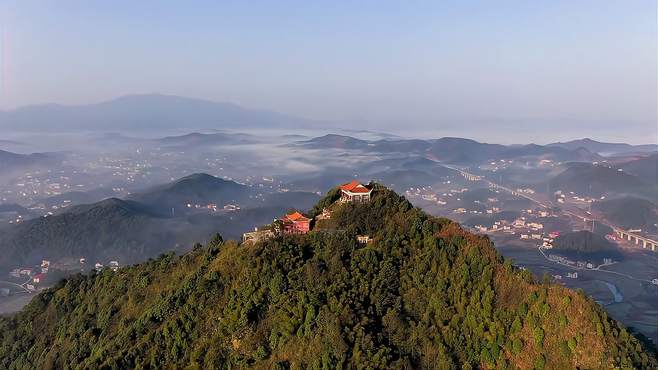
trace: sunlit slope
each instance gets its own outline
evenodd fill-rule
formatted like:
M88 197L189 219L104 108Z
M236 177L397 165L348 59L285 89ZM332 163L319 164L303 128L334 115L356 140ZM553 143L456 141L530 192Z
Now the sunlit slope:
M554 368L601 368L622 367L655 368L658 364L639 342L590 299L560 286L534 283L528 272L516 270L498 254L487 238L470 234L448 220L434 218L411 206L407 200L385 189L377 189L370 204L334 204L337 194L335 189L314 208L313 214L328 206L334 210L331 219L320 221L307 236L282 236L262 243L240 245L217 239L182 256L167 255L133 267L72 278L43 293L14 318L0 320L0 367L10 369L47 368L217 368L240 367L271 368ZM357 243L356 235L368 235L374 239L366 245Z

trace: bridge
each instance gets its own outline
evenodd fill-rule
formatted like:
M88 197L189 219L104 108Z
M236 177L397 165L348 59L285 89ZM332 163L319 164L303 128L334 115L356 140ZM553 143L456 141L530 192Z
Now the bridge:
M459 171L461 175L465 178L470 181L480 181L484 178L481 176L475 175L461 171Z
M576 214L567 210L561 210L567 214L577 218L581 218L584 222L595 221L607 226L611 228L620 238L625 239L638 245L642 244L642 249L650 249L655 252L658 248L658 241L645 237L635 232L628 231L621 228L606 221ZM440 165L458 172L463 177L470 181L483 181L488 184L489 187L502 190L515 196L521 197L529 200L543 208L551 208L550 205L545 204L527 195L495 183L483 177L469 173L457 167L443 164Z
M609 227L617 234L620 238L625 239L638 245L642 244L642 249L650 249L655 252L658 248L658 241L645 237L636 232L629 231L608 222L604 220L599 219L595 219L594 217L585 216L563 209L562 211L566 214L583 220L583 222L592 222L594 221Z
M614 226L608 225L613 228L614 232L621 238L629 241L633 241L638 246L641 242L644 249L650 248L654 253L658 247L658 241L653 240L631 232L618 228L612 227Z

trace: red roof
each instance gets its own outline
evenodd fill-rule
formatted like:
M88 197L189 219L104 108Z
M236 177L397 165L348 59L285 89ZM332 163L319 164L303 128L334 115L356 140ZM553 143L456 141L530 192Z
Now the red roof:
M310 220L304 216L300 213L298 212L294 212L294 213L286 215L285 218L286 219L290 221L305 221Z
M359 182L356 179L351 182L340 186L341 190L354 193L366 193L370 192L370 189Z

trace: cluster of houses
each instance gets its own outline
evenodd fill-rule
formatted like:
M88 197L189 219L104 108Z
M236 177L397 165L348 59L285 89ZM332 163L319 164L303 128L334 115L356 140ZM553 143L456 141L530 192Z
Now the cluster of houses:
M485 226L479 225L476 226L476 230L484 232L491 231L510 231L509 234L514 234L517 232L512 232L513 229L520 230L518 229L526 230L529 232L540 232L544 229L544 225L541 223L528 221L525 217L520 217L511 222L504 220L495 221L493 225L489 228Z
M24 285L27 290L35 291L38 284L44 284L51 267L51 261L44 259L38 267L26 267L16 268L10 271L10 277L17 279L26 279L28 280L20 285ZM120 266L118 262L114 260L109 262L107 268L116 272ZM99 271L106 267L102 264L97 262L94 267L95 270ZM84 268L86 262L86 258L79 258L80 267ZM60 265L59 269L63 268Z
M118 261L112 260L114 261L110 261L107 267L108 268L113 271L115 272L118 271L119 267L119 265ZM99 271L100 271L106 267L98 261L94 266L94 270Z
M211 212L218 212L218 211L223 209L225 211L235 211L240 210L240 206L233 204L228 204L224 205L221 209L217 204L213 203L205 204L206 205L199 204L195 204L187 203L186 206L187 208L192 209L203 210L207 210Z
M419 198L424 201L437 203L435 204L439 206L444 206L448 204L449 197L457 200L457 201L461 200L459 197L461 193L467 192L469 188L452 189L439 195L433 190L431 186L425 186L423 187L412 187L405 191L405 196L411 199L415 198ZM459 208L453 211L456 213L465 213L468 211L464 208ZM450 180L442 182L445 185L451 184ZM471 211L471 213L481 213L476 211Z
M564 204L567 200L571 199L571 201L583 203L592 203L598 200L605 200L606 196L602 196L599 198L595 198L583 196L577 196L572 190L567 194L561 190L557 190L559 191L554 192L554 199L559 203Z
M322 213L316 216L312 219L297 211L285 215L281 218L276 220L270 225L263 227L257 228L251 232L243 233L243 242L257 242L269 239L281 234L294 235L299 235L308 233L312 228L312 221L331 219L331 209L325 208ZM373 193L373 186L363 184L355 180L340 186L341 196L337 202L342 203L362 203L370 201ZM357 236L358 243L367 243L371 240L369 236Z
M36 284L43 283L50 268L50 264L51 264L49 260L42 260L41 264L38 268L26 267L13 269L10 273L10 276L17 279L24 278L29 279L24 284L25 288L31 291L36 290Z
M603 263L597 266L593 262L581 261L575 261L571 260L566 257L558 255L553 254L549 254L548 257L549 260L560 264L574 268L581 269L596 269L600 267L610 265L616 262L611 258L603 258ZM577 274L572 278L577 278Z

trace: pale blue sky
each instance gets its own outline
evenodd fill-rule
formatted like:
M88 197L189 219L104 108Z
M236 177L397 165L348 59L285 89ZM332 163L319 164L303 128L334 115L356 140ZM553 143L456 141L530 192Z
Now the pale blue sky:
M1 56L0 109L47 102L74 104L95 102L127 94L156 92L225 101L307 117L350 123L357 122L367 127L403 125L428 132L438 126L471 129L493 124L515 130L517 135L532 135L538 126L552 125L555 130L601 130L610 139L621 124L632 128L619 140L644 141L656 133L657 97L657 14L655 1L357 1L126 1L4 0L0 5Z

